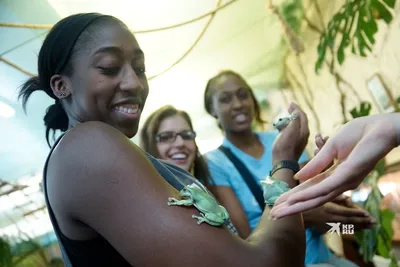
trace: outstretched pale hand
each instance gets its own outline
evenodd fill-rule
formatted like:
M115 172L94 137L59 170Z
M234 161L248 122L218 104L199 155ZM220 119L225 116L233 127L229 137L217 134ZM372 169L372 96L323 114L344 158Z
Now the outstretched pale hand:
M353 120L342 126L338 133L333 137L329 139L316 156L294 176L303 183L283 195L275 202L275 206L271 211L271 216L275 219L301 212L317 207L333 199L348 190L355 189L374 168L377 162L398 145L397 136L400 131L400 114L385 114L359 118ZM336 163L326 171L323 170L336 158Z

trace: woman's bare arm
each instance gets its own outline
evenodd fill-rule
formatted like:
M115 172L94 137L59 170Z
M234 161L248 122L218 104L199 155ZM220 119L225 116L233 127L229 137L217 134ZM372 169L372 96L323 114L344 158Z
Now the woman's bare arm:
M292 266L303 266L305 246L303 225L301 215L294 215L278 221L269 220L266 212L261 219L259 225L246 241L234 236L226 229L205 224L197 225L196 220L192 218L193 214L199 215L198 211L193 207L167 206L168 197L179 197L179 193L161 177L145 156L131 141L118 131L108 125L97 122L89 122L78 125L66 135L54 152L48 172L48 189L50 202L74 221L87 225L109 241L127 261L134 266ZM293 174L280 172L280 178L292 179ZM291 256L287 257L289 250Z

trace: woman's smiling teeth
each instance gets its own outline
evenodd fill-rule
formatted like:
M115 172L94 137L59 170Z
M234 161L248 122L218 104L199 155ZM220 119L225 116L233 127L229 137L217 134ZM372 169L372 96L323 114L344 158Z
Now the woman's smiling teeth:
M237 114L234 118L236 122L240 122L239 123L247 121L248 117L247 115L243 114Z
M123 104L125 105L121 105L114 107L114 110L122 113L129 114L134 114L138 112L139 110L139 105L137 104Z
M182 153L176 153L174 154L170 157L174 160L185 160L188 156L186 154Z

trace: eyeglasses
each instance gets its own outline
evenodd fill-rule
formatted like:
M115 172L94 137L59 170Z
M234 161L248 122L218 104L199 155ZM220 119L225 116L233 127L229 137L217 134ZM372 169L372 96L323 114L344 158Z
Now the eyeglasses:
M155 138L156 142L163 143L171 143L175 141L178 135L184 140L194 140L196 136L196 134L194 131L186 130L185 131L178 132L180 133L170 131L166 132L159 133Z

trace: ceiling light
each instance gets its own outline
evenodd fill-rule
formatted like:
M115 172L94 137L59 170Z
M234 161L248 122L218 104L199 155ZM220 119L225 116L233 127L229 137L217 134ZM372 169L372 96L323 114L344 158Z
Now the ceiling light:
M1 101L0 102L0 116L5 118L9 118L14 116L15 115L15 111L12 107L5 103Z

